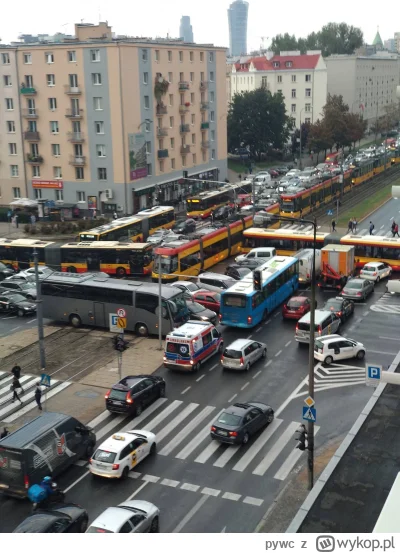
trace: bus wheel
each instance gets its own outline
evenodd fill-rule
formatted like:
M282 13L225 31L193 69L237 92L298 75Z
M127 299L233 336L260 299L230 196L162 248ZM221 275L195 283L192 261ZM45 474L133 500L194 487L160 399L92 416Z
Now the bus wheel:
M82 322L80 317L76 314L72 314L69 318L70 323L73 327L78 328L81 326Z
M123 277L126 276L126 270L122 267L118 267L116 271L116 275L119 277Z
M75 273L77 272L75 267L71 266L67 268L67 272L71 273Z
M143 323L138 323L135 328L135 331L139 336L143 337L147 337L148 335L148 330L147 326Z

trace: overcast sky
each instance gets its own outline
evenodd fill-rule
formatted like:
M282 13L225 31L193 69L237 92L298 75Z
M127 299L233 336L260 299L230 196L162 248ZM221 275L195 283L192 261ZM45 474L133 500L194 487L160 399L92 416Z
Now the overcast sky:
M38 0L35 4L27 0L8 1L0 19L0 37L3 43L9 43L16 40L19 34L54 34L58 32L73 34L73 24L77 22L98 23L100 15L102 21L107 20L117 34L152 37L169 35L176 38L179 33L179 22L181 15L190 15L196 43L204 42L227 47L229 43L227 12L229 1L221 0L189 0L185 2L174 0L71 0L64 2L53 0ZM375 5L375 10L360 2L345 0L337 0L333 3L325 3L318 0L310 0L303 2L288 0L285 4L268 0L249 0L248 43L249 50L259 48L263 35L267 47L270 38L279 33L288 32L297 36L305 36L310 32L319 30L323 25L331 21L347 23L361 28L367 43L372 43L378 25L383 40L393 37L395 31L400 30L394 27L393 9L379 9L379 5Z

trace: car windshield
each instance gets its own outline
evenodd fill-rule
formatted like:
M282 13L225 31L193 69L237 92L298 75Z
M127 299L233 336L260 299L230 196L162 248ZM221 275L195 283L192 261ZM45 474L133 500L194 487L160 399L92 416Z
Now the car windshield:
M9 268L4 264L5 263L0 262L0 270L4 270Z
M98 533L102 534L103 533L115 533L109 530L106 530L106 529L93 526L90 526L86 532L87 533Z
M14 303L22 302L26 302L27 300L23 295L19 294L14 294L12 295L8 295L7 298L11 301L16 302Z
M116 453L100 449L98 449L95 453L93 457L94 460L101 462L113 464L116 457Z
M362 281L352 280L353 281L349 281L346 285L345 288L354 289L359 289L361 288L363 284Z
M305 302L304 300L294 299L290 299L288 303L288 307L298 307L302 306Z
M329 310L340 310L342 306L342 302L341 302L337 300L330 300L325 303L325 308Z
M32 284L23 282L19 283L20 288L24 290L29 290L27 289L31 290L32 288Z
M197 313L201 312L205 310L205 307L196 302L187 302L187 305L189 309L192 313Z
M122 390L120 390L112 389L109 395L109 399L121 400L125 400L127 392Z
M242 356L242 352L239 350L229 349L231 348L226 348L223 355L224 357L232 359L240 359Z
M376 268L374 267L369 266L369 267L366 266L361 270L365 271L372 272L376 271Z
M241 417L230 413L224 412L224 414L223 412L217 422L228 426L235 427L239 426L241 421Z
M200 289L195 283L187 283L186 285L185 283L185 288L192 292L194 292Z

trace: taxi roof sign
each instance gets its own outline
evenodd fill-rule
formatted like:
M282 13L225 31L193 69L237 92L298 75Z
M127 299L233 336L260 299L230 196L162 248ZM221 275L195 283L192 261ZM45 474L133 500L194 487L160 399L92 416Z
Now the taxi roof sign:
M125 441L125 437L121 435L117 434L116 434L112 436L113 439L121 441Z

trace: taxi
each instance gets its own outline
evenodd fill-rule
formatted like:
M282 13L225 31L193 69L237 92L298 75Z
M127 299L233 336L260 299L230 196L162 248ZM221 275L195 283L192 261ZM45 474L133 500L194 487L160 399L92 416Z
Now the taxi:
M89 470L93 475L108 478L117 478L124 479L128 477L129 471L134 469L146 456L156 454L156 436L151 432L143 430L131 430L131 431L115 433L111 436L98 447L89 462Z

